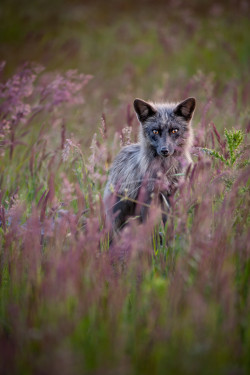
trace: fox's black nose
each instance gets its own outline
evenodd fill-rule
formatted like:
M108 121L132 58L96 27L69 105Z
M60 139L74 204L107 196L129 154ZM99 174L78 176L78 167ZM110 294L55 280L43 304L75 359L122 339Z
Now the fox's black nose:
M164 156L168 156L169 155L169 151L166 146L163 146L161 149L161 154Z

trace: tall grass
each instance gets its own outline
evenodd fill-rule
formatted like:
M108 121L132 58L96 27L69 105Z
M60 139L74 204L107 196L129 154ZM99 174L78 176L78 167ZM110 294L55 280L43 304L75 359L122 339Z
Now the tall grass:
M242 116L237 130L225 130L225 135L219 133L214 123L209 126L205 112L195 134L194 165L172 200L167 225L162 229L158 210L152 206L148 222L142 226L133 221L110 248L102 201L102 193L106 178L106 170L121 142L130 141L130 127L115 135L117 145L110 146L106 121L103 117L99 135L94 135L88 158L75 139L67 138L63 117L83 101L85 85L90 78L70 71L63 76L49 74L49 78L40 68L26 66L1 86L1 141L2 145L1 182L1 324L0 337L2 357L1 370L7 373L79 373L164 374L167 368L170 373L245 373L247 366L249 343L249 327L247 323L249 267L248 225L249 171L244 127L246 119ZM163 242L157 237L158 230L163 231Z
M0 72L0 373L7 374L211 374L247 374L250 368L249 283L250 270L249 253L249 147L247 138L249 131L249 84L246 79L246 42L241 32L234 24L229 31L227 25L233 14L230 9L228 18L222 19L223 5L213 4L205 14L211 18L198 18L203 6L197 2L190 10L172 2L169 7L171 22L166 26L159 11L157 24L146 6L141 13L129 3L128 8L124 6L125 18L134 10L141 22L145 17L149 23L145 26L132 19L129 24L118 21L106 26L113 14L108 14L102 19L101 8L94 13L94 19L86 16L86 29L98 19L103 28L92 31L100 44L94 45L90 36L72 28L73 39L83 35L86 50L78 51L84 62L81 72L97 72L96 77L63 68L82 62L74 56L66 61L59 72L52 69L63 56L57 55L47 68L31 63L22 64L14 71L2 62ZM198 104L194 117L193 167L188 170L184 180L171 200L166 226L162 228L161 215L157 207L151 206L148 221L141 226L133 219L110 246L109 229L106 223L102 198L109 168L120 147L137 140L138 126L131 104L133 97L139 95L146 99L181 100L188 96L196 96ZM204 36L208 30L215 30L215 47L224 46L224 52L216 49L217 55L210 56L209 42ZM64 20L67 34L72 10ZM167 62L168 75L158 73ZM223 72L222 66L229 55L231 59ZM192 40L186 45L185 29ZM52 33L56 24L50 24L47 33ZM124 57L127 52L131 57L130 65ZM181 18L184 29L176 28ZM197 70L199 63L206 71ZM87 16L93 9L86 7ZM177 63L181 70L174 70Z

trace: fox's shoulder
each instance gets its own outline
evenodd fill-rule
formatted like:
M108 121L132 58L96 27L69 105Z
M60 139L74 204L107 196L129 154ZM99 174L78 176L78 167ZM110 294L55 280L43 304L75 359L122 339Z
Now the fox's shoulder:
M141 146L139 143L134 143L123 147L120 152L129 153L138 152L140 150Z
M134 143L136 144L131 144L123 147L120 151L116 158L116 159L127 158L139 153L141 147L139 143Z

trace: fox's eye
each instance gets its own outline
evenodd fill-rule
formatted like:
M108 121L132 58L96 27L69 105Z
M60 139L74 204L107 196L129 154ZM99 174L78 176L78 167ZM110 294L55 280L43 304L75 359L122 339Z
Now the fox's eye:
M159 131L157 130L153 130L153 132L155 135L159 134Z
M176 134L178 131L178 129L173 129L172 132L174 134Z

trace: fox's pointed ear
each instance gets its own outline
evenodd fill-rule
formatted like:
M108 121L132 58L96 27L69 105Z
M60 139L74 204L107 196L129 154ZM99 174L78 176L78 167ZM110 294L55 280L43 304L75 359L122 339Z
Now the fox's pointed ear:
M174 114L178 116L183 117L186 121L190 121L192 117L196 105L196 101L195 98L190 97L183 101L179 104L177 106L174 110Z
M143 122L144 121L149 117L154 116L157 111L152 105L143 100L139 99L135 99L134 102L134 108L139 120L139 121Z

